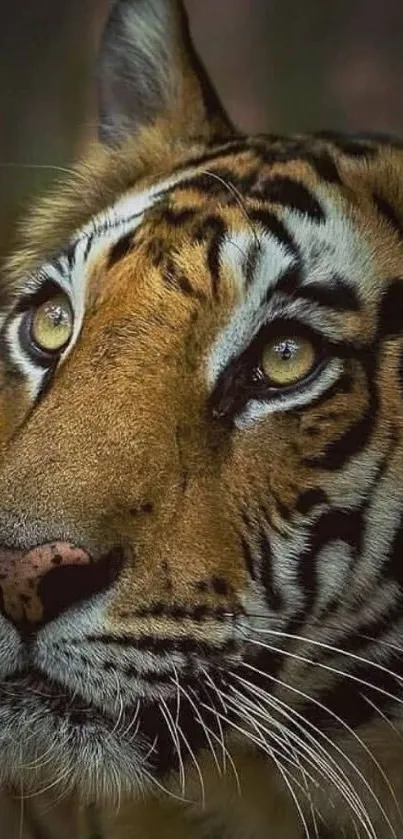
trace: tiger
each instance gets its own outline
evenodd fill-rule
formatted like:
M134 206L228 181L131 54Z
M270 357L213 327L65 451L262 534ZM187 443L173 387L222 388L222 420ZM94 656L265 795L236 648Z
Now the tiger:
M99 137L70 174L31 208L21 225L21 242L2 270L0 297L0 825L5 839L226 839L387 839L402 836L403 425L403 142L388 136L336 132L246 135L233 126L193 46L186 13L179 0L116 0L103 34L96 66L99 103Z

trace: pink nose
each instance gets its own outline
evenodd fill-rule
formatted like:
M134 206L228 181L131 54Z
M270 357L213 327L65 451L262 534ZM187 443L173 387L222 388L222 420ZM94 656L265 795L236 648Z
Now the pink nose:
M26 551L4 549L0 547L0 592L1 608L6 617L17 625L42 623L47 619L51 618L80 598L77 594L80 566L89 566L92 562L91 556L84 550L63 542L56 542L42 545ZM53 584L49 585L53 579Z

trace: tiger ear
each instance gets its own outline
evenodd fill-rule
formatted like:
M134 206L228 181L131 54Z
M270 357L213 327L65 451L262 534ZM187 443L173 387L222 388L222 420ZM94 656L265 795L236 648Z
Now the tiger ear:
M164 124L168 134L175 138L197 136L208 137L234 135L234 130L222 106L192 45L186 14L180 0L116 0L104 32L98 62L98 76L100 111L99 135L102 143L116 146L129 136L136 135L143 126L158 122Z

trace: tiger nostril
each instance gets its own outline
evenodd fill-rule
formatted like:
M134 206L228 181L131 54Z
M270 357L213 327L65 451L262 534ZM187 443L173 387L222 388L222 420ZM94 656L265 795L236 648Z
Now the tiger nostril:
M116 579L123 562L123 550L119 548L114 549L95 561L88 552L71 544L60 541L35 547L27 551L5 549L0 547L0 608L4 615L15 624L17 628L38 626L48 622L73 605L107 588Z

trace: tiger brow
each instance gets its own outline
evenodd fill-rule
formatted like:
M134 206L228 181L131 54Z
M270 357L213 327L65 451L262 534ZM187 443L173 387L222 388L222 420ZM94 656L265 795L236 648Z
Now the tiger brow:
M338 311L358 311L360 307L360 302L356 292L348 281L338 274L332 274L328 282L312 282L304 284L299 267L294 265L283 273L272 288L267 292L266 301L273 293L278 292L290 298L316 303L321 306L334 309Z

